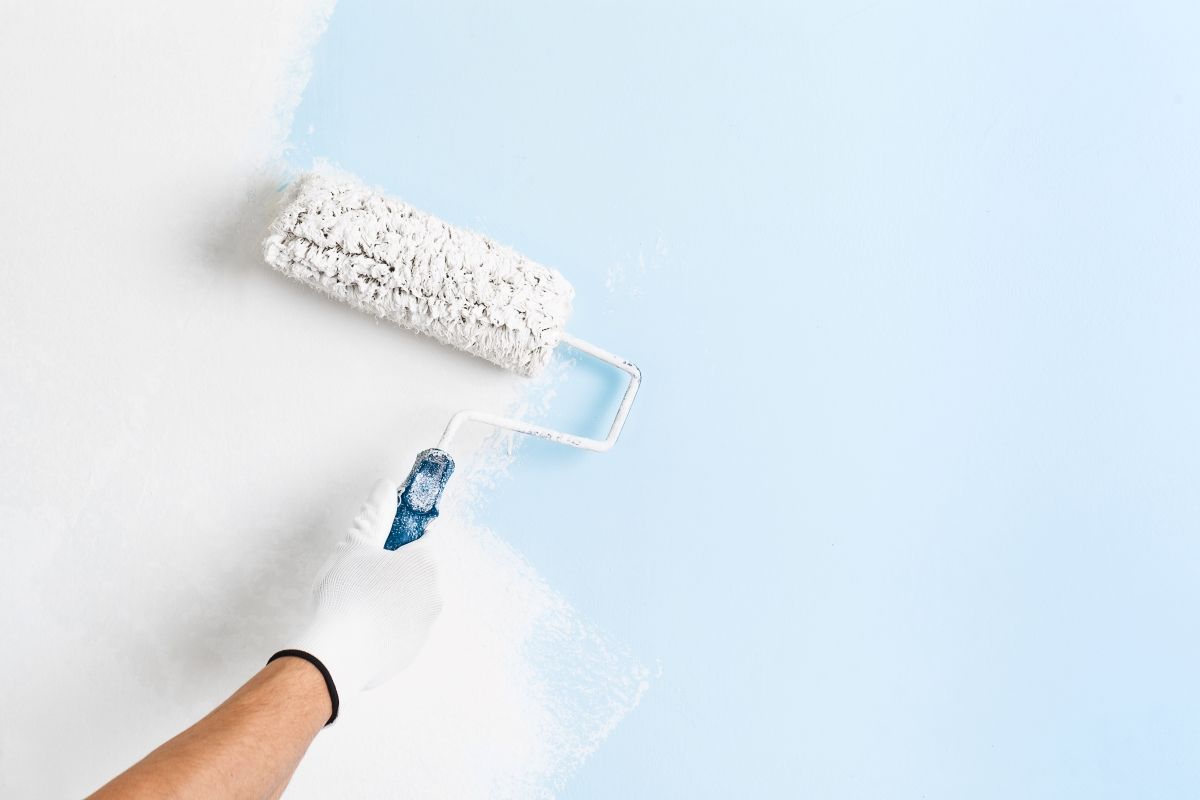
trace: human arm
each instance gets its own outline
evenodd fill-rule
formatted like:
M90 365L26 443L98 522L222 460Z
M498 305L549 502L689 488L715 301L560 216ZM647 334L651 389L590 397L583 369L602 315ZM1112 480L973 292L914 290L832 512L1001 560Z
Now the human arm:
M382 684L412 662L423 645L441 609L436 563L427 537L392 551L383 549L395 512L397 489L393 482L380 481L315 581L312 616L304 631L286 641L291 647L276 654L265 668L212 713L162 746L98 791L93 798L171 798L177 800L218 797L277 798L317 732L356 700L359 691Z
M210 714L162 745L92 795L93 800L117 798L274 798L280 795L310 743L331 716L331 701L323 676L309 661L287 656L271 662Z

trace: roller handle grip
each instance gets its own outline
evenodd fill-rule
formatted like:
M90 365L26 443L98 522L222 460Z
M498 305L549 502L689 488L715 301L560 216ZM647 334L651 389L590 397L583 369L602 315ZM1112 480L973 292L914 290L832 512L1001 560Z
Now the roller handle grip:
M427 526L439 515L437 504L454 469L454 462L447 452L436 448L431 448L420 453L404 485L398 492L396 513L387 539L383 547L388 550L395 550L418 539L425 534Z

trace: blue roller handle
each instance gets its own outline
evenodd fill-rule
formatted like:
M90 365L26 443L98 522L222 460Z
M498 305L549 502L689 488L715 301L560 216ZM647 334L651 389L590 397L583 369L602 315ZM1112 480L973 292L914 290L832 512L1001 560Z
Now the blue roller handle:
M439 515L437 504L454 469L454 462L447 452L432 447L420 453L404 485L398 492L397 509L389 534L384 546L387 550L395 550L420 538L425 532L427 525Z

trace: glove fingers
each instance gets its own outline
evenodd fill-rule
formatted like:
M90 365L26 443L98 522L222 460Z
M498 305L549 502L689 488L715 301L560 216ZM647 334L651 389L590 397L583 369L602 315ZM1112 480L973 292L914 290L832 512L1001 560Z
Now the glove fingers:
M368 497L361 508L353 523L350 537L358 543L372 547L382 548L388 536L396 512L398 489L395 482L382 477L374 484Z

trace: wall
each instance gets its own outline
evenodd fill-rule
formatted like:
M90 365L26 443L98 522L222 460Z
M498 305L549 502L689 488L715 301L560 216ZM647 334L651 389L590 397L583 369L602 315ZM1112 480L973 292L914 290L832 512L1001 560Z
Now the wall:
M525 443L499 478L506 452L486 444L444 527L459 614L414 679L388 688L358 726L323 737L297 777L294 795L498 795L549 792L582 763L561 796L1065 797L1181 796L1195 787L1197 543L1197 299L1197 16L1181 4L801 4L397 7L346 0L314 51L314 68L288 140L292 168L323 156L445 218L480 229L563 271L579 290L574 332L637 360L648 378L620 447L599 457ZM0 107L22 109L0 128L8 282L1 298L0 530L5 550L0 651L27 655L6 661L0 784L10 794L79 794L200 712L258 664L299 608L308 578L377 471L400 471L455 406L548 405L548 421L584 428L604 416L617 385L582 362L533 387L332 305L261 270L253 250L257 219L279 176L263 171L282 142L311 14L240 3L237 27L221 9L87 15L6 10ZM489 639L512 670L479 693L480 673L433 676L472 661L471 641L502 623L466 585L477 574L493 592L519 585L518 624ZM560 708L591 685L606 700L578 719ZM414 733L430 737L423 759L397 760L395 740ZM495 724L523 732L538 751L497 749ZM530 675L558 675L561 694L529 694ZM600 645L558 653L549 629ZM463 744L454 731L483 717L491 721Z

